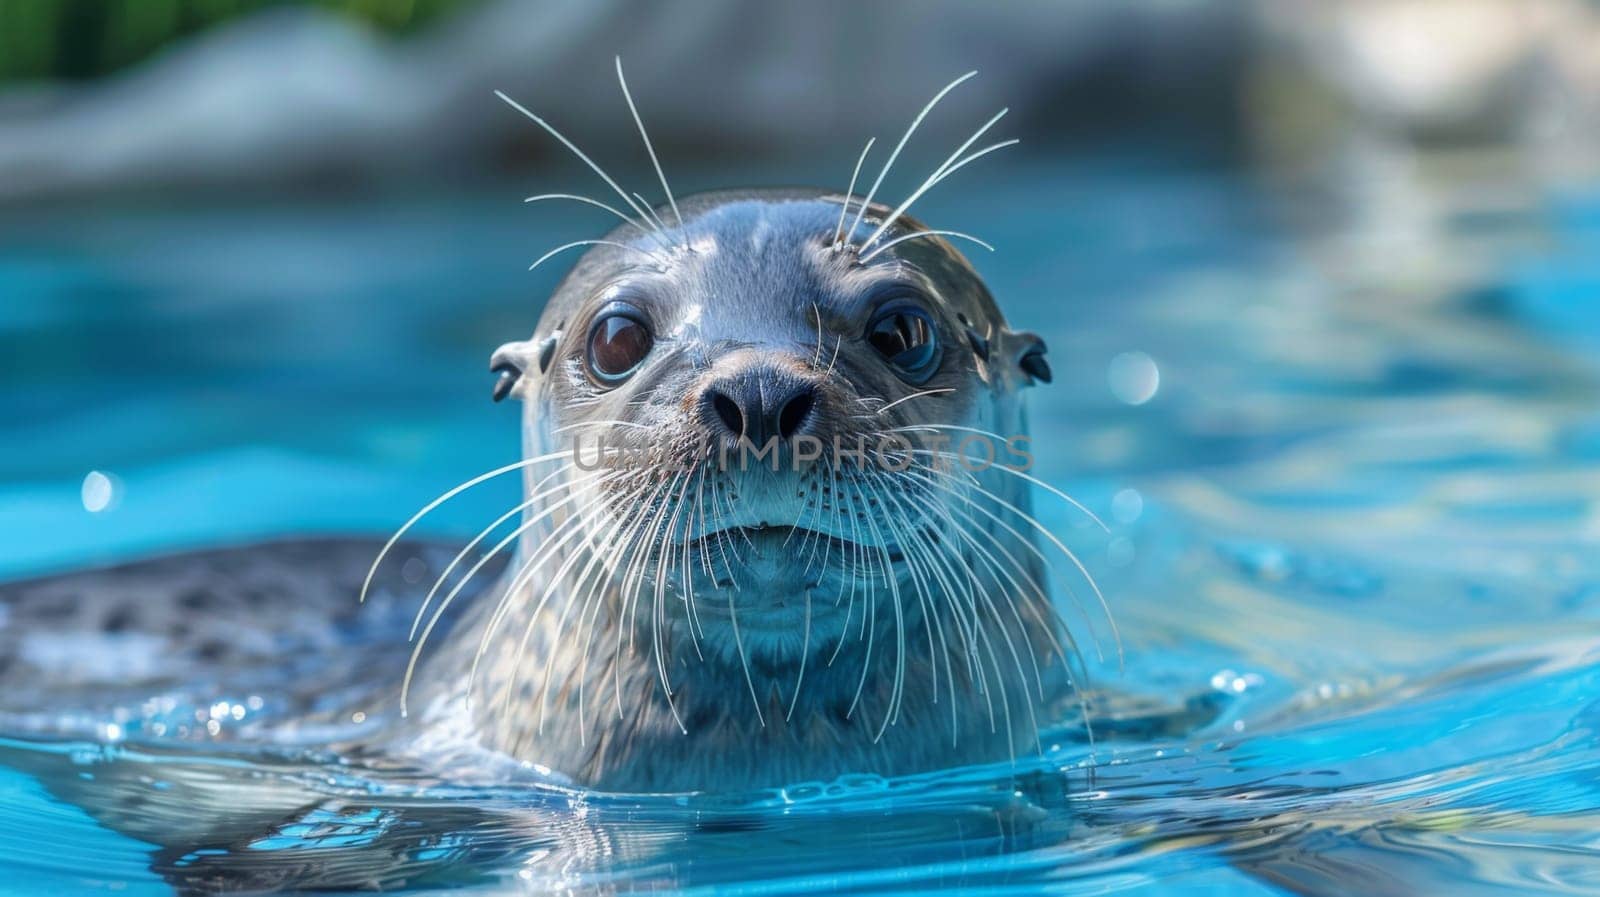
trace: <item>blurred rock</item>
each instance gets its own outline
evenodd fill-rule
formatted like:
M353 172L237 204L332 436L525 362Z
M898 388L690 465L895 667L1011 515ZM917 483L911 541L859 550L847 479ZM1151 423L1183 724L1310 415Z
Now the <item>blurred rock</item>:
M1585 0L1256 0L1258 45L1250 115L1269 152L1292 157L1306 154L1336 135L1378 136L1392 143L1431 147L1550 146L1588 141L1600 123L1600 7Z
M82 87L38 86L0 97L0 199L53 196L107 188L224 184L232 188L312 179L344 183L403 171L439 177L553 149L553 142L491 96L502 88L604 158L640 151L612 73L612 56L624 57L636 98L658 146L731 155L744 152L829 153L844 170L868 136L893 140L937 88L970 68L982 73L926 122L919 136L942 147L960 139L999 106L1017 109L1009 130L1032 139L1096 121L1135 122L1155 105L1195 117L1198 131L1230 132L1225 115L1237 25L1220 7L1178 0L1085 0L1067 6L1046 0L980 5L943 0L858 4L841 0L772 6L757 16L730 0L656 6L580 0L499 0L458 16L415 38L394 43L312 8L282 9L213 30L111 80Z

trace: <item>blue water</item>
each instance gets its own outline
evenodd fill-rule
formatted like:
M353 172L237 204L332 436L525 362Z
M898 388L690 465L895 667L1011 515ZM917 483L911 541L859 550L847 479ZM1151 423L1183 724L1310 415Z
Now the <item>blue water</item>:
M252 833L211 834L177 857L75 806L31 761L0 769L0 893L172 893L171 879L150 870L250 869L302 887L690 893L1337 894L1597 893L1600 875L1600 189L1487 166L1418 170L1417 181L1302 194L1242 174L1146 159L1026 161L919 205L930 223L974 231L1000 248L976 261L1013 322L1046 336L1057 377L1031 397L1041 476L1071 491L1111 524L1102 534L1041 495L1041 517L1083 554L1113 606L1123 653L1099 622L1091 745L1076 718L1051 725L1043 758L889 781L857 776L754 795L627 798L570 790L526 770L496 778L326 756L309 736L264 746L247 737L281 680L203 697L205 683L168 683L90 742L0 731L0 750L77 770L77 791L139 800L127 814L166 832L215 818L199 796L252 807L286 791L315 798ZM0 218L0 576L9 578L287 533L386 533L442 488L516 457L516 411L489 403L488 352L530 331L557 272L523 270L546 247L592 234L597 222L523 208L521 183L466 194L74 205L10 211ZM429 535L464 539L509 504L506 488L484 487L428 519ZM198 714L223 730L214 740L198 726L153 727Z

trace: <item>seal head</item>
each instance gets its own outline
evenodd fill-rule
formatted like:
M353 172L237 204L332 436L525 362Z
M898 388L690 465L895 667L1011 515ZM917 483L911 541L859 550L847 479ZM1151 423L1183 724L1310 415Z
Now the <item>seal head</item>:
M817 191L768 190L702 194L659 211L660 228L622 227L588 249L551 298L533 335L494 352L497 392L524 401L525 489L519 552L499 588L429 669L440 707L468 697L470 727L486 744L596 786L626 791L775 785L854 772L895 774L1022 752L1035 747L1035 712L1064 682L1066 660L1028 510L1023 387L1049 378L1041 340L1010 329L980 277L953 245L906 216L867 246L843 232L844 210L854 215L862 200ZM874 205L863 216L869 229L889 211Z

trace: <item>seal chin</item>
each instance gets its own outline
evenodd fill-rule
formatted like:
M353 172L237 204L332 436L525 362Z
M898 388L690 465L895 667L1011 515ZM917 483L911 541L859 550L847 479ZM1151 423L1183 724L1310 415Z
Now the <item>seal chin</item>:
M693 598L698 626L702 628L737 627L756 653L780 654L802 649L807 628L813 638L842 629L849 614L861 614L859 602L867 591L881 588L886 576L901 577L905 558L897 545L863 544L810 527L756 525L722 527L687 542L684 547L692 567L686 584L681 571L672 584L674 593ZM854 608L849 600L853 588L858 593Z

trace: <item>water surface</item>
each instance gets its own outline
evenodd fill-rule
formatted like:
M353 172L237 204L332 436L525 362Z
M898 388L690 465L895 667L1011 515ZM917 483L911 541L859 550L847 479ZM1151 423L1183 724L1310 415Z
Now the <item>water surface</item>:
M304 887L783 894L870 892L1217 894L1593 893L1600 888L1600 392L1600 190L1483 168L1420 168L1415 180L1311 199L1237 175L1167 163L1083 160L1024 163L920 207L934 225L972 230L1000 247L976 261L1015 324L1046 336L1057 378L1031 397L1041 476L1071 491L1111 524L1107 535L1041 494L1041 517L1080 552L1112 602L1123 651L1098 619L1092 745L1075 717L1052 723L1043 757L892 781L857 776L754 795L627 797L567 789L529 768L417 769L319 749L394 712L378 705L322 731L281 731L286 670L164 684L111 702L48 685L41 720L77 719L82 738L11 716L0 747L0 892L103 890L155 894L249 880ZM594 222L522 208L515 185L474 195L43 208L0 218L0 356L9 360L0 403L0 575L18 577L179 549L291 534L386 533L442 488L516 457L516 412L489 403L488 352L530 331L556 272L523 270L546 247L592 234ZM334 650L292 668L296 677L343 676L396 625L378 608ZM429 518L431 537L464 539L509 504L507 488L485 487ZM120 828L75 807L72 795L127 802ZM188 852L139 840L140 831L189 831ZM261 810L235 832L206 830L241 805Z

